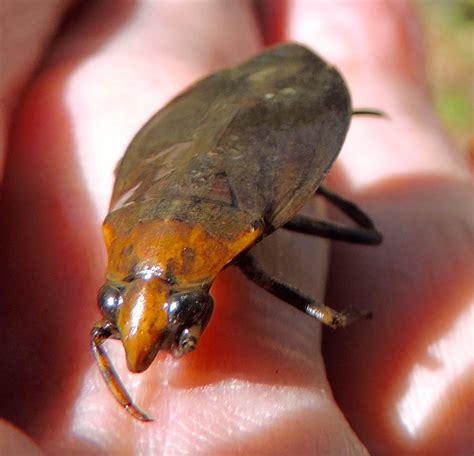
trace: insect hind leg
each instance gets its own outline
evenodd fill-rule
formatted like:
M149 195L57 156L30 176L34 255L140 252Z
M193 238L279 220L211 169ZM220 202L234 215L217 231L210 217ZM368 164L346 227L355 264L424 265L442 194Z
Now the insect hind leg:
M335 206L356 223L360 226L354 227L350 227L327 221L312 218L299 214L295 216L282 227L288 230L335 240L353 243L371 245L376 245L382 242L382 234L375 228L374 224L368 215L363 212L358 206L323 187L319 187L316 193L322 196Z
M266 273L257 262L252 255L246 253L241 255L235 265L239 267L246 277L271 294L284 301L290 305L320 321L326 325L334 329L346 326L361 318L371 318L371 313L366 311L362 311L352 308L348 308L339 312L323 304L304 294L296 288L275 279Z
M359 108L361 109L356 109L352 110L352 114L353 116L357 115L368 116L380 117L388 119L390 117L384 111L376 109L368 108Z

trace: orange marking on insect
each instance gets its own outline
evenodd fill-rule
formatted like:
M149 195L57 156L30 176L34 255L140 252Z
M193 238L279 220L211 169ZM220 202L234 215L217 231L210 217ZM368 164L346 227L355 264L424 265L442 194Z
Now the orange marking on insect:
M198 226L190 226L183 222L175 221L152 220L147 222L135 225L131 230L127 227L108 224L104 224L104 235L109 257L107 276L109 280L117 282L122 281L135 266L154 268L161 272L163 280L168 278L177 283L190 286L212 280L222 268L226 265L238 254L253 244L261 236L261 230L250 227L245 231L233 239L226 239L210 236Z

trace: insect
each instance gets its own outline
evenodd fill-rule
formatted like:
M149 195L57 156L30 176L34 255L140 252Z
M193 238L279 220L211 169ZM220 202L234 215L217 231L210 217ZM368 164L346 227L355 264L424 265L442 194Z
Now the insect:
M338 71L301 45L290 43L271 48L238 66L217 72L198 82L173 100L149 120L132 141L119 165L109 213L104 221L103 230L108 253L106 282L98 292L98 302L103 318L91 329L92 350L104 379L117 400L133 417L146 421L151 419L134 404L114 369L103 347L103 342L109 338L120 339L125 349L128 370L139 373L147 369L159 351L164 350L177 357L194 350L211 317L214 305L209 290L217 274L230 264L239 267L247 277L272 294L333 328L346 325L364 313L354 311L338 312L265 273L249 252L250 248L278 228L357 243L378 244L382 238L370 219L358 207L320 186L342 147L353 114L382 114L378 111L352 110L349 92ZM297 214L302 205L317 192L357 223L357 227L347 227Z

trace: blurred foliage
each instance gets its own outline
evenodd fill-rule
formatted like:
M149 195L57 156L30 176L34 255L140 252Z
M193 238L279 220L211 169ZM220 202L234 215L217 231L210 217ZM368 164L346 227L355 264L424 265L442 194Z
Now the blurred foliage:
M438 113L459 146L467 153L469 144L473 140L474 130L474 0L417 0L421 19L424 27L427 57L427 71L433 93L434 100Z

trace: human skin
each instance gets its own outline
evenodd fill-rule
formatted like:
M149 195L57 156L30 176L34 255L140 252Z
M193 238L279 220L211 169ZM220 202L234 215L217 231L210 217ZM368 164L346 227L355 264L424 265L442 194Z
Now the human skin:
M9 141L1 198L1 374L2 415L23 430L23 436L4 423L1 434L3 448L34 454L28 435L44 452L70 454L261 454L387 454L472 454L473 392L473 352L472 348L474 236L472 178L433 113L424 72L418 25L409 4L395 0L384 2L295 2L262 4L260 24L249 2L101 2L74 13L60 33L48 44L64 8L51 3L26 18L4 7L3 20L30 34L29 47L13 39L5 51L11 53L12 77L2 81L1 130ZM328 180L329 187L358 202L374 219L386 238L380 248L332 244L329 262L328 243L293 234L281 234L260 249L260 256L288 281L320 297L327 277L326 304L341 309L349 305L372 310L375 318L336 332L325 331L321 355L321 325L248 282L237 269L230 268L219 276L212 291L217 307L196 351L177 361L161 355L143 375L128 374L118 342L107 343L119 372L138 404L156 419L151 423L139 423L120 409L105 387L88 350L90 329L99 316L94 297L103 279L106 258L100 229L113 185L113 169L133 135L154 111L193 81L221 67L235 64L260 51L266 41L295 40L306 44L340 69L350 88L355 106L379 108L390 114L390 120L354 118L344 149ZM438 383L425 381L403 402L421 368ZM414 418L427 399L432 399L429 414ZM36 61L42 66L31 75Z

